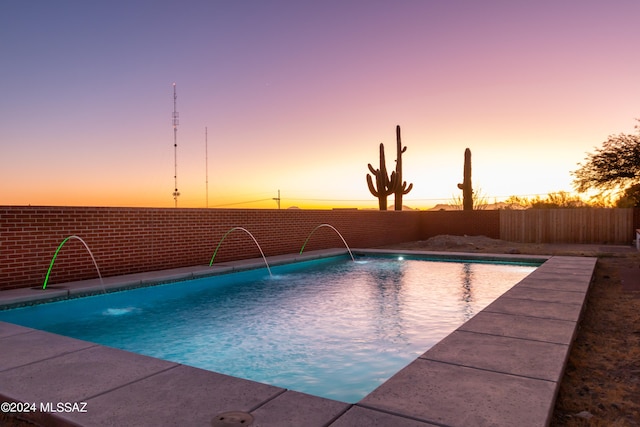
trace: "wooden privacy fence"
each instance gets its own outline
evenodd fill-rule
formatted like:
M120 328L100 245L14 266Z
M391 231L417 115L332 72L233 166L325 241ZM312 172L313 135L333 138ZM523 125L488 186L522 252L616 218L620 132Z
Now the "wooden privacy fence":
M630 245L634 237L633 208L624 209L590 208L579 208L575 209L540 209L518 210L500 210L500 238L503 240L528 243L571 243L594 244L615 244Z

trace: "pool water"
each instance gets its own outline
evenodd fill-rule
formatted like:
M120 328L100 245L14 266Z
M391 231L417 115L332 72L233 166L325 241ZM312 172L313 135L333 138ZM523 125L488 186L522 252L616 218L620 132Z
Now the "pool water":
M270 277L266 269L255 270L27 307L0 312L0 320L19 324L163 359L324 397L352 403L356 402L466 321L534 270L536 266L461 262L444 262L378 257L359 258L354 262L349 258L336 257L274 267Z

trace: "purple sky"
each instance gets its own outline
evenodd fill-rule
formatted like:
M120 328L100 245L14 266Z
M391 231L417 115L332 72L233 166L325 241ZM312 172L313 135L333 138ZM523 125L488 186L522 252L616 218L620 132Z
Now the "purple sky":
M0 4L0 52L2 59L2 100L0 104L0 172L5 187L0 204L173 206L173 82L177 84L179 207L205 207L205 126L208 130L208 206L277 207L271 199L281 190L282 207L377 207L366 186L367 163L378 164L378 143L385 142L388 169L395 167L395 125L402 126L405 179L415 185L404 204L423 209L460 195L464 148L473 150L473 185L492 201L512 195L531 195L571 189L571 171L610 134L634 132L635 118L640 117L639 1L265 1L38 1L4 0Z

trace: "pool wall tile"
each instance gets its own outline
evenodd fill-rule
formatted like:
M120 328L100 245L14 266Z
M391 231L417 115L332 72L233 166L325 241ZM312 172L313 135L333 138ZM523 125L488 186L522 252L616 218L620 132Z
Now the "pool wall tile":
M0 292L0 304L4 307L8 307L52 301L58 299L64 299L68 298L68 288L54 287L45 290L29 288L14 289Z

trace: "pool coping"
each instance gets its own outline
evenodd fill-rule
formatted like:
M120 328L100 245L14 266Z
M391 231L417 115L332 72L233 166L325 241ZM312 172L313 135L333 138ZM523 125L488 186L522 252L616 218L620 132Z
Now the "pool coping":
M354 253L412 255L451 259L476 259L541 261L542 265L487 307L355 404L336 401L136 354L0 321L0 400L4 402L29 402L36 411L22 414L24 418L54 426L117 425L210 425L218 414L234 411L234 415L250 414L256 426L367 426L371 425L414 426L463 426L467 425L526 426L545 426L550 422L558 390L583 311L597 258L593 257L513 255L397 250L352 249ZM134 287L265 266L262 259L248 260L110 278L104 278L104 288L112 291L118 286ZM67 298L102 290L101 282L94 280L70 283L45 291L25 289L0 292L0 306L29 303L29 298ZM343 248L266 258L270 265L347 254Z

